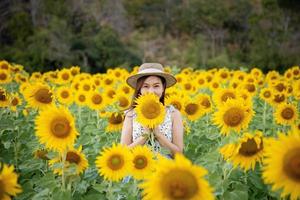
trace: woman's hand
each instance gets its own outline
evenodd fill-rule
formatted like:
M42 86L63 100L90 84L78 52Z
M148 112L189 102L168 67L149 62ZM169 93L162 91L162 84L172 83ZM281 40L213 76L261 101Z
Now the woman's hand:
M153 129L154 135L159 141L163 135L160 130L160 126L158 126Z

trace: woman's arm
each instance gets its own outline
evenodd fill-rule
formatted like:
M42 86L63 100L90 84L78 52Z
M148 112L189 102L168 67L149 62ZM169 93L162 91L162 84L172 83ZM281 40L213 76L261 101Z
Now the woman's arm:
M135 142L132 142L132 111L130 111L126 113L125 118L123 124L121 136L121 144L126 145L131 148L138 145L143 145L146 141L146 139L142 136L138 138Z
M161 133L160 132L158 127L154 129L155 135L157 139L161 145L167 148L171 151L174 156L176 152L177 153L182 153L183 151L183 124L181 114L178 110L175 110L172 114L172 122L173 126L172 127L172 131L173 141L171 142Z

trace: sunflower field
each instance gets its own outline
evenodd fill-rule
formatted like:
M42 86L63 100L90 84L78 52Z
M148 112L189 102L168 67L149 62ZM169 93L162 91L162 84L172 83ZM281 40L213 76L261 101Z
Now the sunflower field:
M174 74L178 84L166 90L165 104L174 106L182 115L184 127L184 154L176 154L173 160L152 152L150 146L139 146L131 149L120 144L121 131L124 118L124 112L131 105L133 90L124 82L128 76L137 72L138 66L130 72L122 68L109 69L105 74L92 74L81 72L79 66L73 66L56 71L50 71L45 73L35 72L30 75L24 70L22 65L10 63L3 60L0 65L0 200L7 200L11 199L50 200L70 199L79 200L107 199L111 200L156 199L176 200L181 199L218 199L222 200L271 199L300 199L300 70L299 66L290 67L282 75L276 71L270 71L265 75L258 67L248 71L223 69L197 70L190 68L181 69L166 66L165 71ZM146 102L141 99L139 104Z

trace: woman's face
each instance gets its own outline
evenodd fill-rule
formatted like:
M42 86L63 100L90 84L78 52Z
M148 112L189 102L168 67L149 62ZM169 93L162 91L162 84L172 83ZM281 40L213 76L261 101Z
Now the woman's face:
M150 93L154 93L156 95L160 98L162 96L164 89L163 84L161 78L160 78L156 76L150 76L146 78L141 88L141 93L142 95L148 92Z

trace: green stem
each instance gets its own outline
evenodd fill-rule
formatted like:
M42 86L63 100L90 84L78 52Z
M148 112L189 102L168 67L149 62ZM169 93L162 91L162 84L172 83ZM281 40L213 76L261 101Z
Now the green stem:
M66 150L64 150L62 154L62 189L64 192L66 188L65 185L65 166L66 154Z
M100 120L99 111L96 111L96 118L97 120L96 125L97 129L100 129Z
M16 125L17 132L14 143L14 151L15 157L14 155L15 159L15 167L17 171L18 167L18 145L19 145L18 143L19 139L18 141L19 137L19 131L20 133L19 127L20 126ZM18 119L18 111L16 111L16 119Z
M266 111L267 105L266 101L264 101L263 114L263 134L265 134L266 124Z

